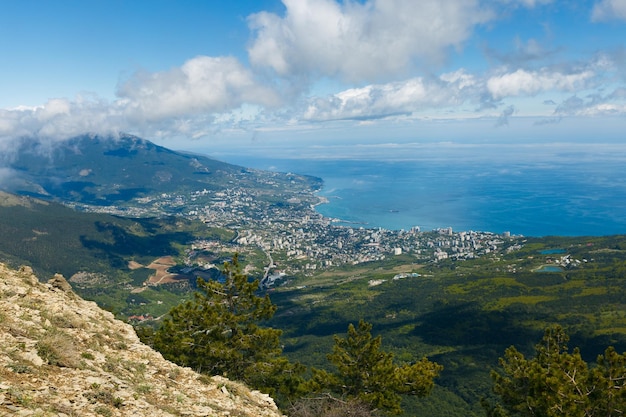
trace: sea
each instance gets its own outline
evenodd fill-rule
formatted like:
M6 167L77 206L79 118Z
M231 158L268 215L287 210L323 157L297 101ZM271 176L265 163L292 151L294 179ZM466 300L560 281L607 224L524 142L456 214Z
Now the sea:
M559 160L500 158L471 158L400 160L309 158L282 158L248 155L229 155L224 161L252 168L312 175L323 179L324 185L319 194L327 199L328 203L317 206L319 213L336 220L337 224L358 227L404 230L417 226L423 231L451 227L456 231L481 231L538 237L551 235L572 236L594 236L626 234L626 169L622 158L588 158L570 157Z

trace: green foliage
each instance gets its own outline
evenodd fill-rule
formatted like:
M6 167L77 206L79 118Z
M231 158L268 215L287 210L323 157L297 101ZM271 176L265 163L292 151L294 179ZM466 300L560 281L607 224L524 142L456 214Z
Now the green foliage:
M153 218L131 219L106 214L78 212L59 204L33 200L25 200L28 205L0 206L0 237L0 258L10 260L17 265L27 263L44 276L59 272L68 278L79 271L95 272L116 279L123 279L122 274L127 273L134 275L126 268L128 260L138 257L152 259L158 256L178 254L177 244L187 244L195 239L201 223L177 218ZM103 282L99 282L96 286L102 286Z
M315 371L312 386L314 390L319 391L329 389L334 393L351 400L356 400L368 405L373 409L378 409L397 414L402 412L401 403L402 395L426 396L434 386L434 381L443 367L424 358L418 362L411 364L395 365L393 353L381 350L382 338L378 336L373 338L371 334L372 325L361 320L356 328L350 323L346 338L334 336L335 343L332 353L328 355L328 360L336 367L336 373L331 373L324 371Z
M279 338L282 331L260 325L260 323L271 318L277 309L268 296L261 297L257 295L258 281L251 281L241 272L236 254L231 262L225 263L223 270L224 282L198 280L198 289L193 299L174 307L154 335L154 347L168 359L201 372L211 374L220 374L232 379L242 381L256 389L286 397L294 396L299 388L304 367L291 363L282 356L282 349Z
M493 372L494 392L502 399L502 405L487 406L489 416L543 416L547 417L570 416L574 417L605 416L621 416L626 407L626 353L619 355L611 346L598 358L596 367L589 367L582 358L578 347L569 352L566 344L569 338L560 326L547 329L541 342L535 348L536 354L534 358L528 359L513 347L507 348L504 358L500 358L501 373Z

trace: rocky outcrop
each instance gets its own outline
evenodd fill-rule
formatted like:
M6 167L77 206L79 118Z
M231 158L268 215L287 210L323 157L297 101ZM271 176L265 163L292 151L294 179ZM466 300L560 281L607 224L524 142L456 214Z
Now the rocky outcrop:
M158 353L140 342L131 326L115 319L112 314L101 309L94 303L83 300L74 293L63 277L57 275L47 283L40 283L29 267L23 267L17 272L0 263L0 415L35 416L261 416L276 417L281 416L271 397L224 378L201 375L167 361Z

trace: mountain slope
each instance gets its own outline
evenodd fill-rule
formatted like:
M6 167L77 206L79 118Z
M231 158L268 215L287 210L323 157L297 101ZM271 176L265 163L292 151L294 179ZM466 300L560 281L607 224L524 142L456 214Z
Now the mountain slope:
M0 260L11 260L13 265L29 264L40 274L50 275L58 272L70 277L79 271L96 272L112 275L123 271L128 272L127 264L130 259L147 260L161 256L178 254L174 246L187 244L195 239L192 232L204 225L181 218L127 218L100 213L77 212L61 204L0 192Z
M5 162L4 179L0 185L5 191L44 198L94 205L111 205L137 198L163 193L199 190L219 191L231 187L234 182L239 186L257 189L268 188L267 178L271 175L273 181L288 187L294 181L304 184L315 184L318 180L301 176L291 176L252 170L218 161L201 155L194 155L173 151L132 135L121 135L117 137L106 137L94 135L83 135L60 142L49 142L32 139L23 139L13 158Z
M0 192L0 261L15 267L28 264L39 276L46 279L57 273L64 274L83 298L96 301L104 308L127 315L146 314L145 303L154 307L159 311L149 310L155 316L163 314L173 305L177 304L180 296L171 292L174 288L162 288L158 292L143 285L156 270L145 267L161 257L171 257L178 259L184 248L199 237L219 242L219 237L211 237L211 232L203 223L173 216L158 218L127 218L101 213L89 213L76 211L57 203ZM134 287L144 289L141 295L130 293ZM184 286L186 282L182 275L176 287ZM194 283L196 278L191 275L187 279ZM159 301L169 301L162 305Z
M59 274L45 284L40 283L27 266L16 272L0 263L0 415L29 415L48 416L69 415L92 416L161 416L176 415L199 416L258 416L277 417L281 415L270 397L223 378L202 376L189 369L179 367L163 359L161 355L140 343L131 326L114 319L112 314L97 307L95 303L84 301L74 294L65 280Z

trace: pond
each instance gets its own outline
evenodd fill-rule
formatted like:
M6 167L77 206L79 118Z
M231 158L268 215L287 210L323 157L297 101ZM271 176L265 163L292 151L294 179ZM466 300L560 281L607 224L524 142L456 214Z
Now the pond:
M561 248L557 248L553 249L548 249L540 251L540 254L544 255L557 254L561 254L566 253L566 250Z
M535 270L534 271L534 272L547 273L554 273L563 272L563 268L559 266L549 265L545 265Z

